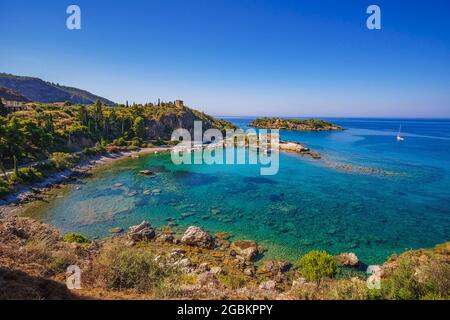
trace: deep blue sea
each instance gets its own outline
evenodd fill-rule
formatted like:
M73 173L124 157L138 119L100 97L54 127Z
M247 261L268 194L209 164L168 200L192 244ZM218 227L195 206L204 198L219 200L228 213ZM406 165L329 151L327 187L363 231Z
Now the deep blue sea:
M139 159L126 159L109 166L77 185L72 186L69 193L26 213L53 224L65 232L78 232L91 237L106 237L110 228L119 226L125 228L146 219L159 228L172 220L180 232L190 225L199 225L211 232L227 231L236 239L254 239L267 247L266 257L280 257L294 261L309 250L320 249L333 253L354 251L365 264L381 263L389 256L412 248L429 247L450 240L450 120L366 119L337 119L326 119L348 129L341 132L303 132L281 131L281 139L301 142L322 154L323 160L315 160L295 154L281 153L279 174L261 177L258 165L173 165L169 154L150 155ZM226 118L245 129L253 118ZM147 178L137 174L142 168L157 171L157 177ZM354 168L375 168L380 170L370 173L357 170L341 170L343 164ZM395 138L401 124L405 141L399 143ZM144 195L144 190L161 189L161 195ZM120 182L123 187L112 187ZM134 197L129 192L138 192Z

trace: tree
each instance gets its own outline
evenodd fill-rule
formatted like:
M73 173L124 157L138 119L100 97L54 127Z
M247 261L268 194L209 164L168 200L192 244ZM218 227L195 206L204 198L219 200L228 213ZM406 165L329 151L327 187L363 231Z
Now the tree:
M4 105L1 98L0 99L0 116L2 117L6 117L8 113L8 110Z
M300 260L301 273L307 280L311 281L315 281L319 285L321 280L324 278L331 278L335 275L337 270L337 266L336 262L333 257L324 251L311 251L302 257Z
M133 125L133 129L132 127L135 137L136 137L142 140L145 138L145 126L144 119L141 117L137 117L134 121Z
M7 120L3 117L0 116L0 169L4 175L6 181L8 178L3 162L3 159L5 159L7 154L8 149L6 135L6 128Z
M25 143L25 139L24 130L19 120L15 116L7 123L5 135L6 140L6 144L9 155L12 157L14 166L14 172L18 175L18 158L22 157Z

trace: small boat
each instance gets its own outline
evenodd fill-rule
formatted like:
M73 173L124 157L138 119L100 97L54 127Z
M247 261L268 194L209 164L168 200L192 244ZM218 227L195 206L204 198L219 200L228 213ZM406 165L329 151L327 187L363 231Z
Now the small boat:
M402 126L400 126L397 136L397 141L403 141L405 140L404 137L401 136L401 132Z

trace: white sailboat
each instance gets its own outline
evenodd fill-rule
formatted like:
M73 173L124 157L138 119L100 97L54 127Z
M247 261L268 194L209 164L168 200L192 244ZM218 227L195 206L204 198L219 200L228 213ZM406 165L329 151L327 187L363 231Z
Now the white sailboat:
M401 131L402 127L401 124L397 135L397 141L403 141L405 140L404 137L401 136Z

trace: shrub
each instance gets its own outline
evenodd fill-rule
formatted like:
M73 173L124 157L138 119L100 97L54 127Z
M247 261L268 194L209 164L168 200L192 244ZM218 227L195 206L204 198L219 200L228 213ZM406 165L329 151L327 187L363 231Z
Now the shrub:
M83 150L83 154L86 156L95 156L99 153L96 152L98 152L96 148L86 148Z
M302 275L308 280L317 282L319 284L322 278L330 278L334 277L337 271L337 265L333 257L324 251L312 251L300 258L300 263L301 271Z
M397 268L393 272L382 284L382 295L385 299L398 300L415 300L419 299L422 294L422 289L420 285L414 276L414 268L410 261L403 258L404 259L399 259Z
M90 243L90 240L82 235L80 234L72 233L74 234L68 234L64 236L64 240L67 242L72 243L85 244Z
M35 168L22 168L18 169L17 173L12 173L9 178L10 179L10 183L14 185L16 184L27 183L32 183L41 181L43 179L44 175L39 171Z
M340 280L334 282L332 287L328 290L327 299L334 300L365 300L369 299L370 295L369 290L365 281L361 280Z
M130 146L131 147L140 147L141 145L141 140L137 139L133 139L132 141L131 139Z
M140 150L140 147L136 146L132 146L134 145L130 146L127 148L129 151L136 151Z
M127 144L126 140L122 137L119 138L114 140L112 144L116 146L127 146Z
M446 261L437 261L430 257L431 262L424 266L414 266L413 261L406 257L398 259L397 268L387 278L382 284L382 295L384 299L403 300L415 300L422 299L431 300L448 298L450 290L450 267Z
M218 275L217 277L220 282L228 288L231 289L236 290L242 288L246 283L246 279L244 276L240 276L232 274L227 274L225 275Z
M78 158L77 156L71 154L59 152L57 152L52 154L50 158L50 162L55 168L59 170L63 170L72 167L77 162Z
M154 255L147 251L140 249L118 247L110 250L102 257L102 263L106 268L106 283L107 287L115 290L130 289L134 290L140 293L152 293L156 296L161 297L168 297L175 296L178 291L176 284L179 282L180 274L178 270L172 267L155 261Z
M7 195L10 191L8 183L2 178L0 178L0 197Z
M73 253L66 251L65 251L59 250L61 251L52 252L52 253L47 264L49 268L55 272L64 272L68 266L69 266L76 263L76 257Z
M176 146L181 142L178 140L171 140L166 143L170 146Z

